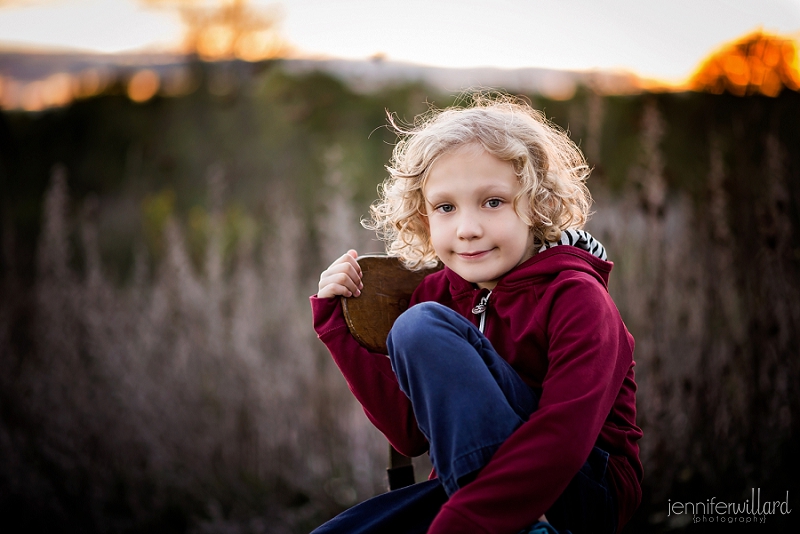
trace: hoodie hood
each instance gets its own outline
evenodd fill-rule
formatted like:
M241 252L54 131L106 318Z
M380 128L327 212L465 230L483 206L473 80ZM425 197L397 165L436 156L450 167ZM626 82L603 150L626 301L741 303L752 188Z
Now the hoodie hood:
M586 231L577 229L568 229L563 231L560 240L553 242L548 242L539 249L540 253L550 248L561 245L571 245L588 251L602 260L607 260L607 254L605 249L602 244Z

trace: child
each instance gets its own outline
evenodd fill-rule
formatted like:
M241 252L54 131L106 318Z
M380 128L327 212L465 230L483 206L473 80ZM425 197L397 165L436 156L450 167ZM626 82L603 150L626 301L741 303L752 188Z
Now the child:
M446 268L425 278L412 297L411 307L398 319L388 337L389 358L364 350L349 334L336 296L358 296L363 287L354 249L347 252L321 274L318 294L311 298L316 332L326 345L368 417L398 451L413 457L429 451L434 470L429 481L374 497L334 518L314 532L483 533L553 532L553 528L574 534L619 532L640 503L642 470L637 443L642 434L635 421L634 343L608 293L607 281L611 266L601 245L582 229L592 201L584 182L589 172L581 153L568 136L529 106L510 97L490 98L478 96L470 107L433 112L410 131L397 130L400 136L379 200L372 206L372 224L385 240L389 254L400 257L411 270L441 261Z

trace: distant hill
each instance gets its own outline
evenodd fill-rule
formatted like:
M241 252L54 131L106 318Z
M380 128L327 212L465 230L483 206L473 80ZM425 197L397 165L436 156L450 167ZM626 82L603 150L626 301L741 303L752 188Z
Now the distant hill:
M76 52L43 52L7 50L0 51L0 76L11 78L23 82L29 82L45 79L53 74L62 73L76 74L88 69L97 69L120 72L141 68L166 67L185 64L188 58L184 55L174 54L154 54L150 53L124 54L99 54Z
M554 99L566 99L572 96L578 84L592 85L601 93L623 93L638 92L642 81L631 73L592 71L583 72L538 68L504 69L489 67L467 68L447 68L389 61L384 59L358 60L326 59L320 60L298 59L285 61L287 70L296 72L320 70L330 73L344 80L357 90L368 91L394 83L406 81L421 81L443 91L458 91L468 87L485 87L504 88L511 91L535 92Z
M457 92L469 87L486 87L501 88L511 91L532 92L556 99L569 99L579 84L591 85L600 93L625 93L638 92L643 81L631 73L595 71L582 72L539 68L505 69L488 67L476 68L449 68L419 65L375 58L360 60L328 59L289 59L281 60L288 72L322 71L336 76L359 92L368 92L391 84L411 81L425 83L447 92ZM0 51L0 76L23 83L42 80L59 73L76 74L89 70L97 70L108 76L126 76L138 69L149 68L168 75L171 70L182 68L192 60L188 56L176 54L135 53L127 54L97 54L74 52Z

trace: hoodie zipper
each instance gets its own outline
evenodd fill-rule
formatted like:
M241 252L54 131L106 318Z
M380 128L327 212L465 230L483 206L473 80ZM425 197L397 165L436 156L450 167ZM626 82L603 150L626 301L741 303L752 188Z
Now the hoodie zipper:
M489 297L491 296L492 291L490 290L486 295L482 297L479 303L472 309L472 313L479 316L479 329L481 333L484 333L486 316L486 309L487 311Z

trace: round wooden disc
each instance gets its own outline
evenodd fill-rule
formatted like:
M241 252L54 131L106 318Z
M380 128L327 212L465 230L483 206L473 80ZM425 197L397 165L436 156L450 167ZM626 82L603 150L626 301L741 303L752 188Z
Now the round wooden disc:
M399 315L408 308L411 295L423 278L432 272L439 271L442 267L417 271L407 270L398 258L378 254L361 256L357 260L362 270L363 291L359 297L342 298L342 308L350 332L361 345L373 352L387 354L386 338L391 327Z

